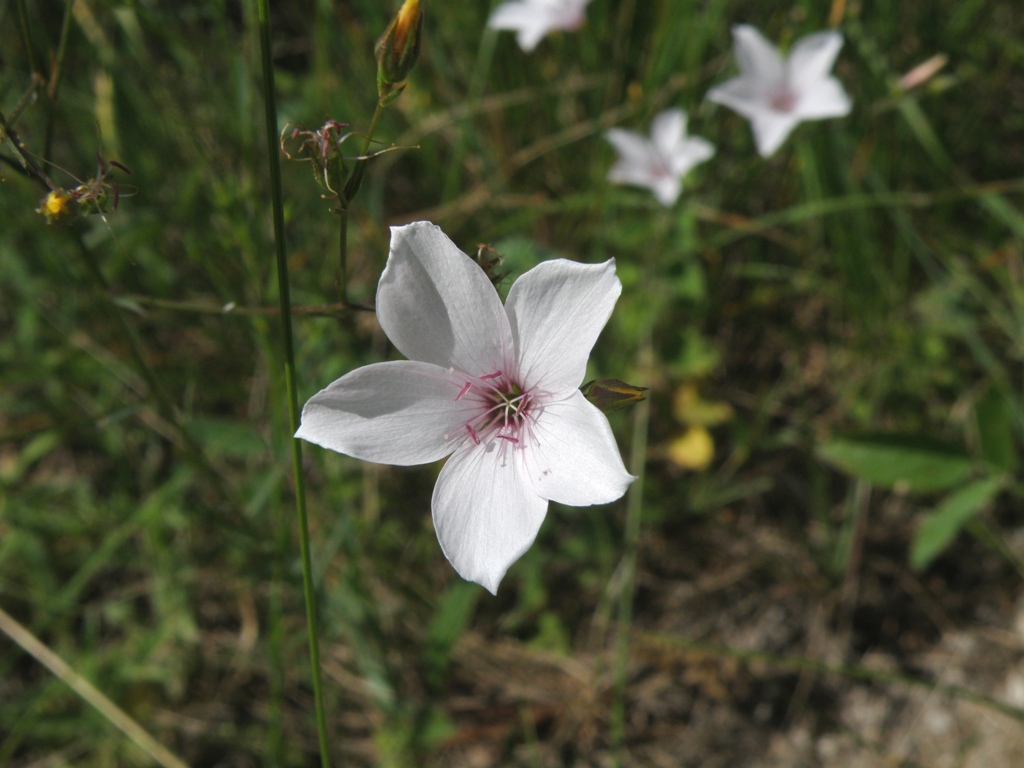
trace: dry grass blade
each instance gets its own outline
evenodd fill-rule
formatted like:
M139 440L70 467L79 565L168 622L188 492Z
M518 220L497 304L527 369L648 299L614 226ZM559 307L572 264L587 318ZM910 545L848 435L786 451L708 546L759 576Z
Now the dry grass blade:
M187 764L149 734L142 726L73 669L61 658L6 612L0 609L0 630L22 649L44 666L152 758L156 762L166 768L188 768Z

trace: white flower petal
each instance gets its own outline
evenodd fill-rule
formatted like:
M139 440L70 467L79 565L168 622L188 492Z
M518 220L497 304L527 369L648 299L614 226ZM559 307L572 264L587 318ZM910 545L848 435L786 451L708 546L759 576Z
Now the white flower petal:
M444 369L428 363L409 361L393 361L364 366L342 377L314 396L305 404L296 437L359 459L380 463L405 466L433 462L451 453L466 436L463 430L467 405L456 401L464 380Z
M625 161L618 161L612 166L607 176L608 180L615 183L633 185L652 189L656 181L655 174L650 166L646 166L626 163Z
M565 30L569 31L578 29L586 21L585 9L591 0L534 0L541 6L545 8L543 12L547 14L548 18L549 29Z
M786 65L789 85L798 93L813 86L821 79L827 77L843 44L842 35L834 31L826 31L806 36L796 41L790 50Z
M537 12L526 2L506 2L495 9L489 18L487 25L492 28L502 30L517 30L524 26L536 23L538 16Z
M806 90L802 93L796 107L796 113L802 119L816 119L836 117L841 117L849 114L851 107L851 100L837 79L831 77L816 82L813 87Z
M505 307L511 324L518 362L518 372L523 385L553 394L577 388L582 382L591 349L609 317L622 288L615 272L614 259L598 265L581 264L563 259L557 259L541 263L518 279L510 290Z
M777 150L800 121L799 117L793 114L765 111L751 117L751 124L759 154L764 158L768 158Z
M663 157L667 158L677 151L685 135L687 119L686 113L681 109L669 109L661 112L653 119L651 127L651 142L657 150Z
M533 543L547 512L548 502L536 494L521 473L511 446L503 446L500 439L481 446L468 442L450 458L441 471L434 489L431 505L435 530L443 552L454 568L463 578L481 584L494 595L506 571Z
M761 89L768 90L774 89L784 82L785 70L783 61L776 47L766 40L757 29L749 25L737 25L732 28L736 58L742 74L756 82Z
M648 167L653 164L656 160L651 143L646 137L636 132L619 128L610 128L605 133L605 137L613 146L619 155L621 165Z
M542 22L536 22L529 25L519 28L516 34L516 39L517 43L524 52L532 52L546 35L550 32L552 28L549 24Z
M744 77L737 77L711 89L706 96L711 101L728 107L747 119L752 119L767 108L768 98L768 91L761 89L754 80Z
M673 172L681 177L687 173L690 169L714 156L715 148L710 142L700 137L686 138L671 160Z
M393 228L389 258L377 289L376 310L381 326L395 347L408 358L482 375L502 368L511 355L511 337L508 321L496 292L481 268L457 248L438 227L428 222L420 222Z
M635 477L626 472L607 418L577 390L570 398L546 406L537 421L528 445L522 452L526 473L536 493L545 498L572 506L582 506L612 502L621 497Z
M683 187L680 176L676 175L670 176L663 176L655 180L650 184L650 188L656 198L663 206L668 207L672 206L678 199L682 191Z
M570 30L578 28L585 19L585 7L591 0L524 0L520 2L510 2L502 4L492 13L487 25L496 29L513 30L517 31L517 42L524 51L532 51L544 36L554 30Z

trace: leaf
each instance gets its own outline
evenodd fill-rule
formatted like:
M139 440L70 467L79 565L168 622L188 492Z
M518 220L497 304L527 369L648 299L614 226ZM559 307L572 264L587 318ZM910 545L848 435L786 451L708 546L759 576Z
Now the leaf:
M55 431L44 431L32 437L21 449L14 461L0 464L0 485L13 484L21 481L35 464L43 459L61 445L61 435Z
M1004 394L992 386L975 405L975 414L977 422L980 447L984 460L996 469L1007 472L1013 472L1016 462L1009 404Z
M194 436L205 445L211 455L242 459L247 459L267 454L268 447L257 427L251 423L230 418L214 416L198 416L189 423Z
M1001 489L1003 484L1003 477L989 477L975 482L950 495L932 512L925 518L915 534L910 551L910 564L913 569L919 571L925 569L935 557L942 553L966 524L984 507L992 500Z
M970 476L974 463L973 459L958 446L915 435L878 433L858 436L837 437L827 442L818 449L818 457L848 474L882 487L918 492L940 491L960 485Z

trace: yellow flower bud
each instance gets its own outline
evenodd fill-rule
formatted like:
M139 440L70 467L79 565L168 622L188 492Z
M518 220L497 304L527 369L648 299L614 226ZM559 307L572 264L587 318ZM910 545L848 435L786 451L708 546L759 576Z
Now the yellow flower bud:
M406 0L376 43L375 50L378 66L378 73L377 77L379 98L384 102L394 99L402 89L402 85L418 58L423 17L420 0Z

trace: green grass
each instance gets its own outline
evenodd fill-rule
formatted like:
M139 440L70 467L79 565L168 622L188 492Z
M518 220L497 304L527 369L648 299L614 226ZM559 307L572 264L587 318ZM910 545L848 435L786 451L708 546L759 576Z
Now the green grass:
M686 764L748 764L769 739L815 711L814 733L842 732L841 716L815 704L864 680L863 656L891 656L893 675L870 683L895 703L907 684L936 682L914 656L957 631L978 637L1012 627L1011 606L1021 593L1021 449L1024 304L1024 109L1024 26L1013 0L984 0L882 9L848 2L837 74L855 101L849 118L802 125L771 160L758 158L744 120L703 96L735 71L728 26L746 21L784 42L827 26L828 8L811 2L757 6L728 1L594 0L582 31L551 36L527 56L508 33L485 31L489 3L427 4L424 51L404 94L384 111L374 139L399 148L372 160L348 220L348 296L369 305L387 254L388 225L429 217L469 253L490 242L516 277L544 258L616 259L624 294L595 349L590 372L651 387L647 425L634 423L642 408L610 416L624 456L645 457L643 494L630 524L626 502L577 510L553 505L535 547L511 569L496 599L453 574L433 536L428 505L437 467L379 468L309 446L303 453L332 765L459 765L595 765L613 755L628 765L694 731L699 708L661 702L652 681L675 680L680 662L634 641L625 668L615 661L629 630L705 654L671 687L741 719L753 734L732 744L697 739ZM97 172L97 156L122 163L118 209L50 225L35 210L48 190L22 172L9 143L0 147L0 608L188 765L316 765L318 752L297 543L255 4L82 2L70 23L55 100L40 86L13 126L55 184L70 189ZM271 5L279 123L317 128L329 117L365 130L377 100L372 45L395 8L366 0ZM0 636L0 765L152 765L114 724L7 636ZM664 211L648 193L607 183L613 152L600 134L613 124L643 131L665 106L686 108L692 132L716 143L717 157L689 174L681 202ZM338 221L304 163L282 163L290 298L298 309L337 302ZM369 312L330 310L293 316L299 402L352 368L395 356ZM0 3L0 111L9 119L37 71L51 75L65 3ZM962 457L963 483L913 488L870 462L903 461L871 443L854 460L834 447L882 433L883 442L929 439ZM706 470L686 471L669 461L669 446L688 426L673 413L673 396L686 385L733 408L731 419L711 427L716 455ZM742 629L774 604L786 607L786 632L751 645ZM898 76L939 52L950 62L924 87L901 93ZM999 697L997 680L938 689L944 698ZM834 637L837 651L815 667L815 632ZM727 696L702 676L710 655ZM778 668L750 663L753 651L781 661ZM764 722L750 714L760 701L777 713ZM986 493L955 494L970 481Z

